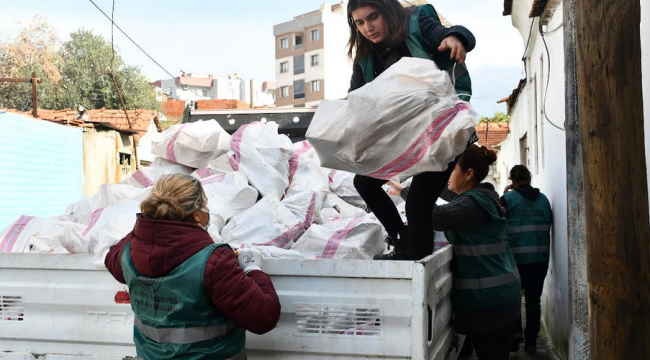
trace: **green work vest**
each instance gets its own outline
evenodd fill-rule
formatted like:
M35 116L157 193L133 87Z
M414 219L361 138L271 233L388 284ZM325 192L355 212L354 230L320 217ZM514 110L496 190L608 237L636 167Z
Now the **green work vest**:
M472 93L471 80L465 64L457 64L455 70L453 69L456 62L443 55L429 53L423 44L425 43L422 37L419 22L420 14L433 17L436 21L440 22L440 18L431 4L415 6L409 20L409 34L405 40L412 57L433 60L437 65L441 69L448 72L452 77L452 71L455 78L455 88L461 100L469 101ZM364 83L368 83L374 80L374 57L371 55L360 57L358 62L363 72L364 78Z
M204 276L205 266L209 257L217 247L226 245L210 245L191 257L165 276L159 277L144 276L137 271L130 256L130 244L126 244L121 259L121 264L126 282L129 288L132 309L135 315L134 322L134 339L138 357L148 360L167 359L178 359L195 360L199 359L234 360L246 360L245 349L245 329L238 327L224 316L210 301L204 285Z
M511 191L503 196L505 201L508 219L508 241L516 260L517 264L527 264L548 262L550 249L550 231L552 220L552 216L550 204L546 196L540 193L539 197L535 200L526 199L523 195L516 191Z
M478 228L472 229L461 229L445 232L446 237L453 246L454 260L452 267L454 279L454 290L452 298L455 309L479 309L501 307L520 302L520 282L518 270L507 240L506 232L507 226L507 220L499 215L496 204L491 198L479 191L472 189L461 194L457 197L469 196L475 199L490 215L490 222Z

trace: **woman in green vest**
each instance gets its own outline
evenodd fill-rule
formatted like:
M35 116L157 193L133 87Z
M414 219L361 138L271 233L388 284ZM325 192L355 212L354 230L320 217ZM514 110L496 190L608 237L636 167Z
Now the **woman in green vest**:
M206 230L210 220L207 199L199 180L189 175L174 174L161 177L153 187L149 195L141 204L142 213L138 215L133 231L111 248L105 260L106 267L117 280L128 285L131 307L134 313L134 340L138 357L147 360L174 359L196 360L203 359L226 360L245 360L245 334L246 330L259 334L271 331L277 324L280 314L280 303L269 276L260 270L263 259L258 249L239 249L239 258L227 244L215 244Z
M536 345L538 334L540 330L541 308L540 300L543 290L544 281L548 270L550 249L550 231L552 223L552 213L549 201L545 195L538 189L531 186L531 173L524 165L516 165L511 169L509 178L512 183L505 190L501 201L506 210L506 215L508 219L508 241L513 253L521 275L522 289L525 289L526 319L526 328L524 332L520 319L517 324L517 328L512 346L512 351L518 351L521 343L525 339L524 351L531 355L536 354Z
M455 314L455 328L458 333L467 335L466 341L473 346L479 359L500 360L509 358L510 345L515 323L519 316L521 308L519 275L513 255L507 241L507 221L504 216L505 212L500 205L499 197L491 183L482 183L489 171L489 166L495 162L497 157L495 152L484 147L473 145L467 148L460 157L449 179L448 190L443 191L441 197L450 202L444 205L434 207L432 214L433 228L438 231L444 231L447 238L453 246L454 258L452 265L454 284L452 298ZM390 184L401 191L401 196L408 196L409 189L395 184Z
M436 11L431 5L427 5L405 8L396 0L350 0L348 4L348 20L350 31L348 56L354 59L353 73L349 91L353 91L372 81L376 77L403 57L415 57L433 60L442 69L454 75L457 92L462 100L468 101L471 94L471 81L464 64L467 53L475 47L475 39L471 32L462 26L455 26L448 28L442 25ZM368 206L378 218L388 233L387 243L395 248L391 253L376 255L375 260L418 260L433 253L433 232L429 215L454 166L452 162L446 171L421 173L413 178L410 197L406 200L406 210L409 227L404 225L395 206L381 186L387 181L364 176L357 175L354 180L355 187Z

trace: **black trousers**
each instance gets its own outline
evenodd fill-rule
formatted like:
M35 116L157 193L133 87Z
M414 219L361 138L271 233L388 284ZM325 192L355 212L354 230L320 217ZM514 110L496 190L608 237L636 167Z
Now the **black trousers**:
M521 316L517 324L518 326L517 332L524 334L525 341L525 345L530 346L535 346L540 329L541 311L541 298L544 282L548 269L548 262L543 263L527 264L517 264L521 279L522 290L525 290L526 328L524 331L523 329Z
M468 335L465 341L470 343L464 346L472 345L479 360L509 360L510 345L512 336L512 325L508 326L499 330L477 335Z
M434 245L434 236L432 224L432 211L436 201L441 193L446 188L450 176L457 161L453 161L444 172L428 172L419 174L413 177L406 201L406 212L408 223L409 259L418 260L432 254ZM395 205L382 187L387 181L372 178L356 174L354 181L355 187L368 206L391 236L395 236L404 226Z

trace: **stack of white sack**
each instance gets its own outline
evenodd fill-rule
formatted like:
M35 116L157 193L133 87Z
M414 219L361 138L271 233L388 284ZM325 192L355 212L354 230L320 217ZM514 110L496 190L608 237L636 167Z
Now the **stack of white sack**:
M477 115L467 102L459 100L447 73L438 69L433 61L416 58L404 57L371 82L348 94L347 100L326 100L321 102L308 130L306 136L317 152L322 162L322 166L386 180L397 178L404 179L426 171L443 171L454 158L462 153L475 129Z
M205 121L201 120L191 123L173 125L162 133L152 138L152 153L157 156L164 158L172 162L195 168L200 168L204 167L212 160L228 152L231 139L231 137L214 119Z
M196 169L159 158L150 166L140 168L136 174L146 176L138 181L133 176L119 184L104 184L96 195L69 205L64 213L51 219L43 219L23 216L0 233L0 252L94 253L93 263L101 266L109 249L132 231L141 202L150 194L153 184L164 174L188 174L200 180L207 197L211 221L208 231L216 243L229 243L233 248L258 246L265 257L284 259L298 258L337 259L369 259L385 249L383 228L373 215L354 205L360 198L352 184L354 174L322 168L318 156L308 142L300 142L292 146L286 136L278 135L276 123L255 123L244 127L233 137L231 152L216 158ZM184 129L190 130L201 123L187 124Z
M293 153L293 149L291 141L287 136L278 134L278 125L274 122L265 123L257 122L241 126L233 135L230 147L230 162L233 170L240 171L246 175L252 185L265 197L269 196L281 199L289 184L289 161Z

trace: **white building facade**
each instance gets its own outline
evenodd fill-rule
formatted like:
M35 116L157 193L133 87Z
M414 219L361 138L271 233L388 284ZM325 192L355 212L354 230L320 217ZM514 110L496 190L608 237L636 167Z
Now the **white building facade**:
M269 82L254 80L244 80L233 74L229 75L219 75L193 73L170 79L161 80L159 85L162 96L166 96L171 99L184 101L191 100L206 100L211 99L234 100L239 100L250 104L251 81L253 85L254 106L273 106L275 99L274 87L269 90ZM155 85L158 89L157 81Z
M347 57L346 46L349 35L347 20L346 3L342 2L337 4L331 5L324 2L318 10L297 16L292 20L274 26L275 48L276 107L316 107L321 100L326 98L331 99L346 97L352 70L352 64Z
M557 352L566 356L569 330L568 265L566 148L566 138L564 129L565 115L565 96L563 18L562 2L558 0L549 0L543 13L532 17L534 0L517 0L506 3L506 14L509 6L513 25L520 32L525 49L525 77L511 96L508 105L511 118L511 132L502 145L498 162L499 172L505 175L500 178L499 192L507 186L510 168L519 164L527 166L532 175L532 185L539 188L549 198L553 211L552 243L551 258L542 300L542 319ZM544 39L548 48L547 52Z

